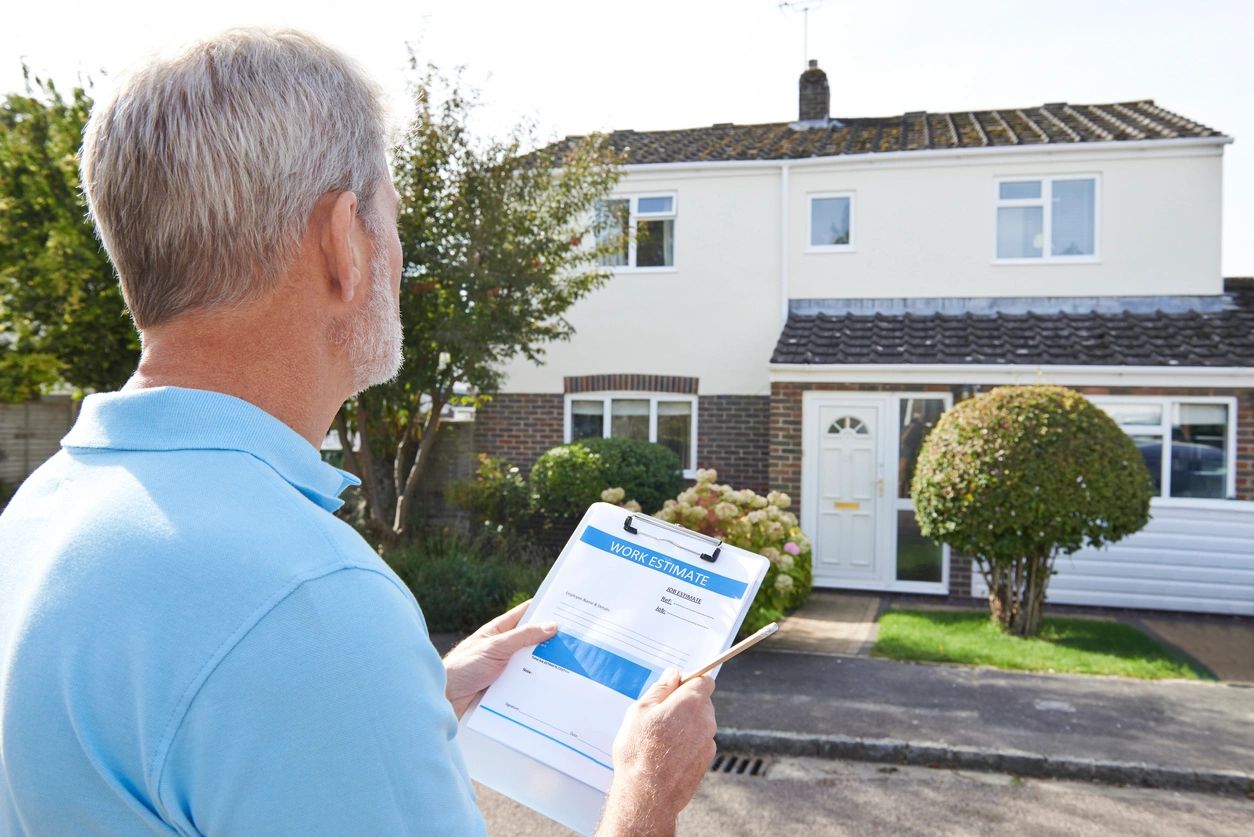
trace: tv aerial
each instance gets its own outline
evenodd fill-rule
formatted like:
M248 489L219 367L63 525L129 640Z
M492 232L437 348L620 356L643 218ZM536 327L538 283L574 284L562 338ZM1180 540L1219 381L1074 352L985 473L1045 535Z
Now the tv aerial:
M781 12L801 12L803 19L803 56L802 67L806 66L809 59L808 48L808 20L809 12L822 6L827 0L782 0L776 5Z

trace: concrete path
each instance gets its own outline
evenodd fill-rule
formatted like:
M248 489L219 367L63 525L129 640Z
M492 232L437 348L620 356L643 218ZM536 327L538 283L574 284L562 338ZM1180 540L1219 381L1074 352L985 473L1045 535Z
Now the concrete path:
M1237 617L1196 617L1172 614L1158 616L1131 617L1125 620L1164 643L1175 647L1207 667L1222 680L1254 684L1254 619Z
M1235 786L1254 775L1254 688L1185 681L1146 681L1096 676L1027 674L974 667L903 663L885 660L762 651L750 651L721 671L715 696L720 730L786 732L779 740L820 741L827 735L836 755L855 755L857 742L906 742L930 761L953 762L939 756L947 749L962 753L998 753L1030 756L1037 768L1049 760L1163 767L1181 771L1232 772ZM987 765L994 769L1011 765L1004 760ZM873 748L863 747L869 759L878 757ZM1182 781L1167 783L1178 788L1194 786ZM808 753L808 748L785 748L787 752Z
M812 653L866 656L875 642L877 625L876 621L880 600L877 595L820 590L815 590L804 606L785 619L778 634L769 640L771 649Z

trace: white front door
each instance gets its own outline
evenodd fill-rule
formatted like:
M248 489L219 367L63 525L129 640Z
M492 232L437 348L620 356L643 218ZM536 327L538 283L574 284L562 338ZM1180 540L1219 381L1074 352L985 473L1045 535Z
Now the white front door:
M875 579L879 576L878 557L881 552L882 528L879 509L883 486L881 428L885 404L862 402L835 402L817 405L816 548L814 555L814 576L817 583Z

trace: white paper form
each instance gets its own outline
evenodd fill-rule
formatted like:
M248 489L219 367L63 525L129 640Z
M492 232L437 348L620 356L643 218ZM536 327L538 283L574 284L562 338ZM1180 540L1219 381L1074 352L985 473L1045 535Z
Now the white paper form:
M726 546L714 563L645 533L633 535L622 528L628 513L616 507L598 503L588 515L541 589L525 621L557 622L558 634L529 652L517 653L495 684L486 692L467 726L605 793L612 779L612 744L626 710L669 666L686 672L702 664L728 648L764 573L765 559Z

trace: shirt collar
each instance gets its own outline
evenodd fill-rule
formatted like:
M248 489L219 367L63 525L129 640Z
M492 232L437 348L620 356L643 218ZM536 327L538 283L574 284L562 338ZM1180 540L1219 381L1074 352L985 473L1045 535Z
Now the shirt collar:
M323 462L318 451L302 436L272 415L247 401L222 393L176 387L159 387L90 395L85 398L77 421L61 442L65 448L149 451L196 450L231 450L247 453L266 463L307 498L330 512L344 505L339 496L349 486L361 484L357 477Z

